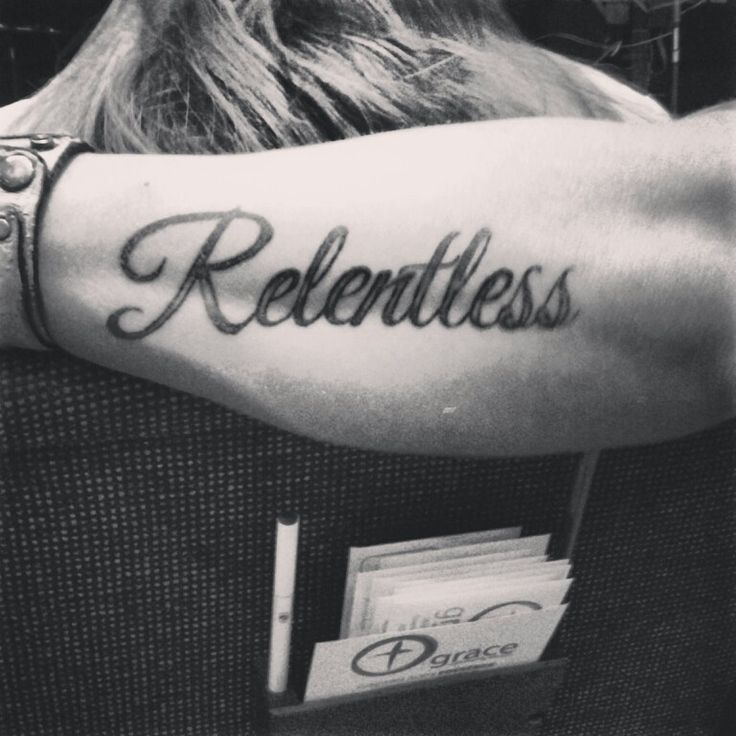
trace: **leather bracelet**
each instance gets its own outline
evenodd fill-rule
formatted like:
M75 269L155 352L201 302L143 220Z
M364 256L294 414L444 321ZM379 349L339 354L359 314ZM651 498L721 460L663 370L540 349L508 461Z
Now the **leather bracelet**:
M49 332L39 279L39 265L37 241L41 220L53 185L76 154L93 151L91 147L80 140L61 134L33 134L0 138L0 264L3 272L0 276L7 293L3 295L4 314L0 314L0 321L4 322L14 344L18 346L34 347L33 338L44 347L56 347ZM15 266L19 278L11 277Z

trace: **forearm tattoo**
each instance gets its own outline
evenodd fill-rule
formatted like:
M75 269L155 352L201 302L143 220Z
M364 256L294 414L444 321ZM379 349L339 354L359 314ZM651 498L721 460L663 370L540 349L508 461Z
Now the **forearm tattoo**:
M543 267L533 264L519 274L506 267L497 268L486 275L470 294L469 283L477 273L476 282L483 274L481 268L492 239L491 231L484 228L477 231L460 255L445 261L446 252L461 234L453 231L444 236L426 263L404 265L396 270L373 270L361 264L339 272L335 264L348 240L348 229L337 225L325 236L304 273L293 267L277 271L264 282L251 313L240 321L231 321L221 310L216 275L245 267L263 251L274 236L273 226L261 215L234 210L180 215L156 221L136 232L124 245L120 254L120 266L127 279L137 283L152 283L163 276L167 263L163 256L152 270L141 271L133 264L136 254L152 236L172 227L190 223L212 223L212 228L168 301L158 314L137 319L134 315L145 312L140 306L122 306L107 317L107 329L118 338L134 340L153 334L170 320L197 289L213 326L221 332L233 336L254 322L268 328L290 321L305 328L321 319L333 325L360 326L369 314L377 313L386 327L407 323L421 329L435 322L449 329L468 324L479 330L496 329L510 331L536 327L547 331L570 325L580 313L573 306L568 282L572 267L565 268L549 286L540 288ZM258 233L237 255L217 260L214 251L231 223L243 219L255 224ZM427 299L429 290L441 279L445 280L441 298Z

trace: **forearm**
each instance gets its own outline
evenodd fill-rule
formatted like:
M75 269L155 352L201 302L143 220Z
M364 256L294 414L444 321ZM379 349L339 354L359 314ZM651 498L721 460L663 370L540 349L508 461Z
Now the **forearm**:
M51 200L40 242L43 290L52 334L65 349L84 357L207 397L289 429L331 441L389 450L483 454L545 452L658 439L696 429L727 415L733 383L726 344L733 331L732 167L723 163L717 140L702 141L674 126L638 129L632 138L625 126L545 120L436 128L274 153L216 158L87 156L74 163Z

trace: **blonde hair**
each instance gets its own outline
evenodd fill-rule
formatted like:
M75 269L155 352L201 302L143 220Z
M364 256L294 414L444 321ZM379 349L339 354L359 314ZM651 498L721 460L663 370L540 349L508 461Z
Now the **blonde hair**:
M450 122L525 116L568 116L618 119L632 115L628 97L605 91L577 64L524 42L499 0L164 0L113 0L108 12L70 65L37 95L24 114L25 127L72 131L105 151L213 153L251 151L337 139L394 129Z

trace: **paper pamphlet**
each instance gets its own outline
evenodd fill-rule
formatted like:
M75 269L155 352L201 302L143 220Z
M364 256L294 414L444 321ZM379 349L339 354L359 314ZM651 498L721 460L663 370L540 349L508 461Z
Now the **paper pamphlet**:
M315 646L305 697L306 701L351 694L456 674L538 661L567 607L558 606L525 614L505 616L467 623L403 632L399 634L380 634L320 643Z
M420 593L427 589L429 584L435 587L442 587L449 590L458 588L464 590L476 587L486 587L497 581L502 582L521 580L535 582L541 582L547 580L560 580L568 577L572 566L566 561L555 561L541 565L537 565L514 569L509 567L501 570L486 570L460 575L456 578L433 578L429 581L413 580L402 577L379 579L373 581L371 588L372 595L388 595L389 589L395 593Z
M381 557L424 550L437 550L442 548L517 538L521 535L521 527L509 527L499 529L436 537L365 547L354 547L350 549L341 625L341 638L347 635L353 597L355 577L358 572L378 569Z
M550 535L540 535L538 536L503 540L450 547L443 549L408 552L397 555L385 555L375 559L376 569L384 569L402 567L407 565L466 558L471 555L475 556L488 553L510 551L523 550L530 555L540 555L545 553L550 539Z
M520 578L533 582L566 578L569 572L569 564L546 563L525 565L508 563L500 564L473 569L468 577L462 572L451 578L416 578L411 575L382 575L383 571L376 571L369 573L360 573L358 577L351 619L349 623L349 636L355 636L370 632L373 619L373 602L377 597L400 593L421 593L431 587L442 587L450 592L457 589L466 590L480 587L485 588L497 581L504 581Z
M383 633L447 625L506 615L513 615L561 605L572 581L567 579L533 584L525 583L471 590L464 594L459 589L455 594L427 591L422 595L396 595L380 597L375 602L370 633Z
M540 535L535 537L517 538L437 549L406 552L400 555L385 555L373 558L372 570L356 572L351 581L352 599L344 605L341 638L356 635L356 632L366 632L365 624L366 612L369 608L370 593L363 586L370 585L368 573L382 570L399 569L403 572L406 568L402 561L416 570L416 566L424 564L448 563L455 566L457 576L457 571L468 556L477 557L494 553L520 553L526 556L540 556L544 554L549 542L550 535Z
M316 644L304 700L312 700L345 695L461 672L471 672L536 661L541 655L566 609L565 598L571 585L569 560L548 560L546 553L551 535L521 536L520 527L350 549L340 640Z

